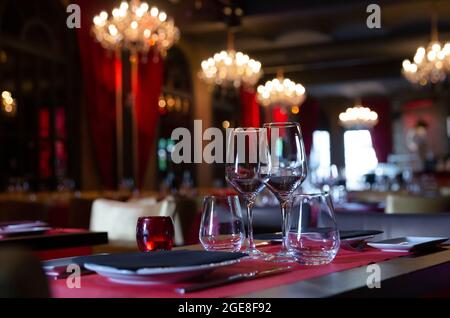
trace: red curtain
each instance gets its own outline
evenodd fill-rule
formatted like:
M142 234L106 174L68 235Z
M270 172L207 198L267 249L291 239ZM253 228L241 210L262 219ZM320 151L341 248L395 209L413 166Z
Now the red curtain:
M93 147L94 155L96 159L97 167L102 185L107 188L113 188L115 184L114 179L115 135L115 56L104 49L95 41L90 32L93 18L96 14L105 8L96 1L88 0L75 0L81 9L81 28L76 30L79 44L82 66L84 90L86 101L86 111Z
M280 123L289 121L289 115L288 111L283 108L278 106L274 106L272 112L272 122L278 122Z
M317 100L311 98L307 98L307 99L300 107L300 111L298 115L296 115L295 121L299 122L301 126L305 147L306 154L309 155L312 147L313 136L313 132L317 129L319 118L319 106Z
M390 153L392 153L392 127L390 109L390 103L388 99L384 98L367 98L362 100L362 104L366 107L368 107L377 113L379 122L371 131L372 140L375 151L379 162L387 162L387 158Z
M161 89L163 84L163 79L164 69L162 57L154 58L152 51L145 62L140 61L138 71L138 83L136 101L136 112L138 132L138 184L141 185L143 181L148 164L153 143L156 137L158 116L159 115L158 106L159 97L161 93Z
M300 107L300 113L296 115L291 115L292 120L300 123L305 146L305 151L308 156L310 152L312 147L312 139L313 133L317 128L319 117L319 110L318 103L316 100L308 98ZM285 122L289 121L289 116L290 108L286 109L279 107L275 106L272 111L272 122Z
M242 110L242 127L260 127L260 111L259 106L256 99L256 93L254 89L242 87L240 91L241 101L242 107L241 112Z

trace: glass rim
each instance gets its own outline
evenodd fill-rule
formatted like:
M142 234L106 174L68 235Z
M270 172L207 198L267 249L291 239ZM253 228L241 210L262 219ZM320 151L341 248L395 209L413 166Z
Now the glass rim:
M206 195L203 200L210 199L222 199L231 198L235 198L235 197L239 199L239 195L235 194L230 194L228 195L224 194L222 195Z
M140 220L157 219L170 219L168 218L172 219L172 217L170 216L152 215L154 216L142 216L138 217L138 221Z
M232 132L235 133L240 133L257 132L262 132L266 129L265 128L259 127L235 127L237 128L232 128Z
M264 123L263 126L264 128L279 127L283 127L287 128L292 127L301 127L299 123L297 122L274 122L272 123Z

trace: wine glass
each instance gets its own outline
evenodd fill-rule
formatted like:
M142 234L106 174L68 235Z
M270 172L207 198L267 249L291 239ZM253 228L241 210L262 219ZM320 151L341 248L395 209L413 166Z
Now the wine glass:
M256 249L253 238L252 209L255 203L257 194L261 192L264 187L264 183L260 179L258 174L261 164L260 157L267 158L259 154L263 151L261 146L266 144L265 139L265 129L261 128L235 128L227 135L226 163L225 174L226 180L239 194L244 199L247 210L247 234L248 238L246 246L246 252L251 258L260 259L265 259L268 255Z
M228 196L208 196L204 198L203 211L199 233L199 238L202 245L206 250L213 251L219 251L238 252L241 248L242 244L245 239L245 235L244 224L242 218L241 207L238 196L234 195Z
M335 257L339 249L340 243L339 233L335 219L333 206L330 194L317 193L319 194L308 194L296 195L293 201L293 207L290 213L289 228L286 242L289 250L298 263L306 265L321 265L330 263Z
M287 262L294 261L287 248L286 241L286 235L288 227L289 214L293 194L305 179L307 172L307 163L303 140L300 125L294 122L286 122L282 123L269 123L265 124L267 138L265 140L268 151L266 152L268 164L261 167L259 174L260 178L274 194L277 198L281 206L282 220L282 246L280 251L276 254L273 261L278 262Z

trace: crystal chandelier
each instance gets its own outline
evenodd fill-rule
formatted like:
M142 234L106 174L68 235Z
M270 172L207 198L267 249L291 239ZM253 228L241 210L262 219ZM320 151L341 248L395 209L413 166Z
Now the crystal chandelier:
M450 72L450 43L441 43L438 38L437 21L436 15L433 15L432 24L431 41L426 48L424 47L419 47L416 52L412 61L405 59L402 64L402 72L406 79L415 84L419 84L424 86L430 83L435 84L445 80L448 72Z
M123 1L119 7L112 10L111 16L105 11L94 17L92 30L97 40L104 48L109 50L126 49L135 52L147 53L154 46L164 57L167 51L179 38L179 31L172 19L168 19L167 14L155 7L150 8L146 2L141 2L138 0L132 0L130 3Z
M294 82L287 78L284 78L283 74L279 72L276 78L270 81L268 81L263 85L259 85L257 89L257 97L260 104L264 106L276 105L281 106L300 106L304 101L306 97L306 91L303 85Z
M375 126L378 122L378 114L367 107L363 107L360 103L356 103L355 107L347 108L345 112L340 113L339 118L340 123L344 128L351 129L369 129Z
M233 47L233 36L231 30L228 33L228 47L227 51L222 51L218 53L206 60L202 61L201 66L202 69L199 76L209 84L215 84L223 86L227 86L232 85L237 88L241 86L242 84L250 86L256 85L262 74L261 66L260 62L250 58L248 55L241 52L236 52Z

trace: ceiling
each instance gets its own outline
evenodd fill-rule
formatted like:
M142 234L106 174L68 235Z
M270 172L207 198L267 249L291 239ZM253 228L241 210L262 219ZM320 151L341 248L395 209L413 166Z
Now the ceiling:
M366 7L374 1L352 0L285 0L281 1L265 0L170 0L159 2L175 19L182 32L183 39L197 43L213 50L225 49L226 43L226 30L231 24L235 33L235 47L262 62L265 75L263 80L272 78L279 69L283 69L286 76L303 84L317 95L331 95L338 94L352 97L364 94L387 94L400 89L410 89L410 85L403 79L400 72L402 59L412 58L417 47L428 43L430 35L430 18L433 6L439 14L439 24L440 38L445 40L450 39L450 1L442 0L380 0L375 2L381 6L381 29L369 29L366 25L367 16ZM244 15L240 18L231 19L224 15L225 6L241 7ZM201 3L201 7L196 8L195 3Z

